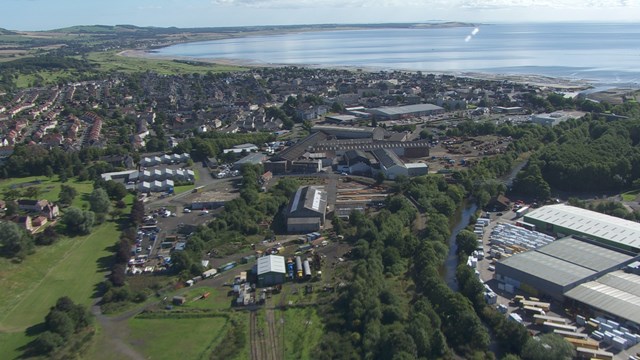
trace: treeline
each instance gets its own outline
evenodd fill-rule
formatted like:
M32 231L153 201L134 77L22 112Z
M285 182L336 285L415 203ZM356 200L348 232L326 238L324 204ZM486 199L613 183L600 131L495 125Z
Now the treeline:
M122 230L118 241L116 244L116 249L113 260L111 264L111 272L107 280L102 283L102 292L101 307L104 312L111 312L129 301L138 302L142 302L146 300L148 295L144 290L131 291L126 282L126 273L129 260L131 257L132 248L137 238L137 227L143 223L145 212L144 203L136 199L133 203L128 217L121 219Z
M55 56L49 55L39 55L41 56L28 57L6 62L0 62L0 72L11 71L15 71L23 73L30 73L45 70L68 70L70 69L74 71L90 71L94 69L94 65L85 60L68 57Z
M104 162L98 161L101 156L117 154L121 154L115 149L86 148L79 151L66 151L60 148L55 148L48 150L38 145L32 144L19 144L14 147L14 152L0 168L0 178L10 178L32 176L45 176L50 177L58 174L63 182L70 178L77 176L80 181L87 180L94 180L99 178L101 173L115 170L114 166Z
M403 196L399 195L388 198L384 209L374 217L353 213L344 229L348 241L354 244L352 255L355 263L350 273L348 285L341 291L337 301L320 308L326 331L314 356L319 359L374 358L386 359L447 358L452 356L452 351L467 356L492 356L488 351L489 335L476 314L471 303L462 295L451 290L441 278L438 270L443 264L448 252L447 240L450 234L449 219L435 206L447 208L450 201L455 209L459 204L461 188L447 184L439 175L413 179L406 184L406 189L425 210L422 216L426 216L428 226L418 237L410 230L419 211ZM429 198L437 199L432 203Z
M598 212L609 215L628 220L636 221L640 221L640 210L636 210L630 211L620 202L608 200L606 201L587 201L572 197L568 199L568 204L574 206Z
M554 127L558 140L542 149L531 159L531 163L539 167L543 177L551 186L562 190L579 191L596 191L619 190L627 187L640 177L640 119L636 119L621 121L607 121L588 117L582 120L571 120Z
M205 160L210 157L222 156L224 149L246 143L252 143L260 147L264 143L274 141L276 136L271 133L263 132L240 134L228 134L216 132L207 132L185 140L178 144L173 151L177 153L189 153L195 161L200 161Z
M60 297L45 317L44 326L44 331L33 341L26 346L25 356L46 356L51 359L66 359L75 357L84 344L93 336L93 329L90 328L91 322L91 316L83 305L75 304L69 297Z

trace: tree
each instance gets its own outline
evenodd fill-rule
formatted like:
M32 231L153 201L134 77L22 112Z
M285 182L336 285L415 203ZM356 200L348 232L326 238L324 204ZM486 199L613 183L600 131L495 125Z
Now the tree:
M49 312L45 319L45 323L48 329L52 332L58 334L62 337L66 339L70 337L75 331L75 325L73 321L68 314L60 310L54 309Z
M56 231L56 230L54 226L49 226L45 228L43 232L38 233L36 236L35 241L37 245L50 245L56 242L59 237L59 235Z
M556 334L546 334L530 338L524 346L521 354L522 360L568 360L574 358L574 347L560 336Z
M19 209L18 205L15 201L11 200L6 202L6 207L5 214L6 216L10 216L15 214L17 213Z
M30 186L25 189L23 195L28 198L32 199L36 199L38 198L40 193L40 189L39 188L34 186Z
M0 221L0 239L0 253L5 256L11 257L24 255L32 246L32 238L28 233L17 224L12 222Z
M65 185L63 184L60 191L59 198L58 202L63 205L71 205L71 204L77 195L77 193L76 189L72 186Z
M126 196L128 192L124 184L122 183L110 180L105 183L105 189L108 195L111 200L118 201L122 199Z
M69 207L64 213L61 219L61 222L66 228L67 233L71 235L82 235L90 233L91 229L95 222L95 214L91 211L85 211L75 207Z
M95 188L89 197L90 210L96 213L104 214L108 213L111 203L109 197L107 193L104 189L100 188Z
M7 188L3 193L4 200L7 201L7 202L16 200L20 198L21 194L19 190L11 188Z
M123 212L122 209L118 208L114 208L110 213L110 214L112 221L117 221L115 220L119 219Z
M468 255L470 255L477 247L477 236L472 232L463 228L456 236L456 243L458 247L458 253L462 253Z
M36 354L45 355L50 353L59 347L64 343L64 339L59 334L49 331L45 331L37 337L34 341L32 345L32 351Z

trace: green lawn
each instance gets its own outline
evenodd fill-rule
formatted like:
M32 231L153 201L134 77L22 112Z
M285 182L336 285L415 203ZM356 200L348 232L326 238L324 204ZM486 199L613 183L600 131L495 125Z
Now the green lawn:
M34 339L27 336L24 332L6 333L0 332L0 354L2 354L2 359L10 360L19 359L22 355L22 351L18 350Z
M170 60L161 60L120 56L114 50L109 52L97 52L89 53L87 59L98 66L100 71L116 71L128 73L135 73L139 72L150 71L165 75L184 74L191 74L195 73L204 74L210 71L213 73L235 71L243 71L247 69L236 66L202 63L192 64Z
M129 321L129 325L131 332L129 339L132 345L150 359L209 359L211 350L225 333L226 317L214 317L212 318L192 318L180 319L176 318L156 319L142 319L134 318Z
M91 304L96 284L102 281L108 269L113 253L108 249L117 241L119 233L114 222L108 222L95 229L90 235L73 238L64 238L52 246L38 248L35 254L28 256L22 264L14 264L3 259L0 265L0 286L3 290L0 295L0 327L7 330L23 330L27 327L42 321L49 309L60 296L68 296L76 302L87 305Z
M37 185L31 185L23 187L17 187L16 190L23 192L29 187L35 187L41 191L38 198L56 202L58 200L62 183L58 181L57 177L51 178L51 179L44 176L31 176L33 177L17 178L0 181L0 194L14 185L21 184L26 184L38 180L42 182ZM90 181L86 181L80 182L76 180L70 180L63 184L75 188L78 194L71 205L82 208L87 203L82 196L83 193L89 194L93 189L93 183Z

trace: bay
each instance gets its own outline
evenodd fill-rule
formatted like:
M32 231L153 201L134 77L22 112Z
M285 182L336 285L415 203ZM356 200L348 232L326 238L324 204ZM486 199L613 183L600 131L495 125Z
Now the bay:
M536 23L532 24L501 24L479 25L476 30L472 27L344 30L292 33L260 36L251 36L210 41L179 44L155 50L151 53L156 56L235 61L259 65L293 65L323 67L341 67L450 73L481 73L515 75L539 75L576 80L583 80L599 85L640 87L640 24L570 23Z

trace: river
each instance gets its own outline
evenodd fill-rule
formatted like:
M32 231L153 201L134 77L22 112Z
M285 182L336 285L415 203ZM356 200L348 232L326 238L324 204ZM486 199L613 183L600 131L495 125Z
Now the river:
M451 235L449 239L449 252L447 258L440 271L441 275L449 287L454 291L458 292L458 286L456 278L456 270L458 263L456 238L457 234L468 225L472 215L474 215L478 207L475 203L469 205L465 201L462 206L458 208L455 215L451 231Z

